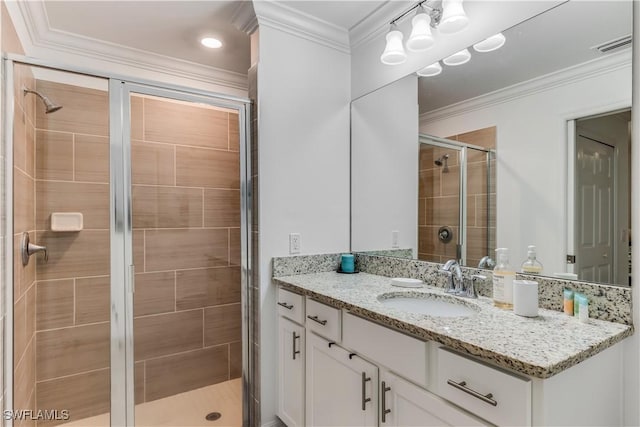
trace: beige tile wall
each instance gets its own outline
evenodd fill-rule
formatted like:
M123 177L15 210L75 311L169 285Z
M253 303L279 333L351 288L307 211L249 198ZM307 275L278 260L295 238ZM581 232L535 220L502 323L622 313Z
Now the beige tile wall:
M140 117L139 124L132 129L133 149L132 163L134 240L136 272L135 318L134 322L136 373L138 380L136 402L149 401L241 376L236 364L241 363L240 205L240 170L238 121L236 113L146 97L136 97L132 103L132 117Z
M141 403L240 376L237 364L241 357L240 335L239 198L239 144L232 113L151 98L133 97L132 102L132 157L134 252L136 271L136 292L134 300L134 326L136 382L136 402ZM109 411L109 307L110 291L109 268L109 211L108 100L105 92L39 80L37 88L65 107L49 116L38 110L36 137L35 223L39 240L50 248L49 263L38 263L35 364L37 368L37 407L41 409L61 408L70 409L75 420ZM50 231L50 214L57 211L83 212L85 230L77 233L55 233Z
M109 199L108 97L106 92L47 81L37 80L37 89L64 107L57 112L45 114L42 104L36 103L35 160L35 220L38 243L48 246L49 262L37 261L36 334L35 357L36 369L36 408L41 409L67 409L74 420L110 411L110 386L109 367L110 363L109 282L110 264ZM85 228L79 232L51 232L50 218L52 212L82 212ZM37 425L54 425L60 422L37 421Z
M28 67L18 65L14 67L14 84L15 106L13 150L14 168L14 316L14 409L35 409L36 339L36 261L33 256L26 267L22 265L20 254L20 244L23 231L29 232L32 241L38 242L36 236L35 165L35 116L34 111L35 97L31 95L24 97L21 88L25 86L31 88L36 87L33 75ZM15 423L21 426L33 425L33 421L22 420Z
M455 244L459 231L459 172L458 153L454 150L421 144L420 150L419 213L419 238L418 247L419 259L437 262L443 262L456 256ZM477 265L483 255L492 255L495 248L495 184L489 189L487 185L487 162L486 153L469 149L467 163L467 266ZM490 127L446 138L486 148L496 148L496 127ZM438 240L438 229L444 225L450 226L454 232L454 238L450 243L444 244ZM433 162L444 154L449 154L447 173ZM491 171L491 182L495 183L495 169L493 160Z

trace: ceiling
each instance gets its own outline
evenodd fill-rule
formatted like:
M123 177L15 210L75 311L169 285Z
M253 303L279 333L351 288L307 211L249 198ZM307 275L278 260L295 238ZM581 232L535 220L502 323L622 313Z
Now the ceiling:
M233 26L231 22L235 12L242 2L238 1L217 1L44 1L50 28L59 31L184 60L208 66L245 74L250 66L250 43L249 36ZM224 43L221 49L208 49L199 44L199 39L205 36L217 37Z
M419 102L421 114L488 93L543 75L602 57L604 55L591 47L631 34L632 30L632 1L570 1L526 21L503 32L506 38L506 44L497 51L481 54L469 49L472 55L469 63L455 67L443 66L443 73L434 77L423 77L419 79Z
M149 52L223 70L246 74L250 64L250 40L248 35L233 25L234 19L241 7L249 7L254 15L251 1L230 0L186 1L179 0L104 1L96 0L64 1L43 1L49 29L69 35L106 43L111 45ZM295 1L288 0L273 2L303 15L310 15L321 21L348 31L391 0L370 1L366 0L336 1L331 0ZM205 36L216 37L224 43L221 49L208 49L200 45L199 40Z

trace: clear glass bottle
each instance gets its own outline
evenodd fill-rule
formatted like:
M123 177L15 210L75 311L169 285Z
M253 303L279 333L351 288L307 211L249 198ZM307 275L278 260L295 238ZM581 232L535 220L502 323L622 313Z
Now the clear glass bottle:
M528 256L527 260L522 264L521 269L522 273L528 274L537 275L541 274L543 270L543 266L536 258L536 246L530 245L528 248L527 256Z
M496 251L496 266L493 271L493 297L494 305L500 308L509 309L513 309L513 282L515 278L515 271L510 267L509 260L509 249L505 248L498 248Z

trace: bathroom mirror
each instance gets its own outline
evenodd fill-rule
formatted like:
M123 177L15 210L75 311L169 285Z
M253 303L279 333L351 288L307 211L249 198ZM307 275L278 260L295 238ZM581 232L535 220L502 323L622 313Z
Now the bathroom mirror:
M470 46L471 60L461 66L442 66L441 74L430 77L407 76L352 102L352 250L440 262L460 257L466 265L476 267L483 256L494 258L494 247L509 247L512 267L517 270L527 258L527 247L534 244L545 276L574 274L581 280L629 286L630 280L630 155L631 63L632 1L569 1L504 31L506 42L498 51L479 53Z

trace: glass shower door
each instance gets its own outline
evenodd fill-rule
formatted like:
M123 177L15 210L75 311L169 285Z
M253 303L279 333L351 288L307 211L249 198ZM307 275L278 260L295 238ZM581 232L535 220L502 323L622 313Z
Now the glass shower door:
M128 95L130 114L130 171L132 261L135 271L135 291L133 295L133 341L135 413L136 425L155 426L242 425L242 360L243 342L241 296L241 165L238 109L204 98L132 85Z

